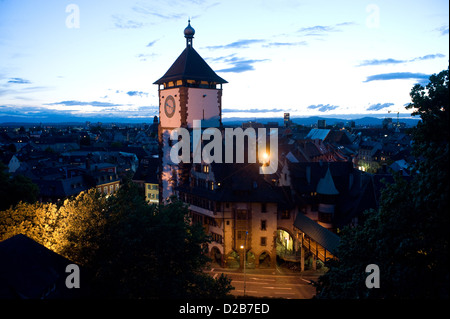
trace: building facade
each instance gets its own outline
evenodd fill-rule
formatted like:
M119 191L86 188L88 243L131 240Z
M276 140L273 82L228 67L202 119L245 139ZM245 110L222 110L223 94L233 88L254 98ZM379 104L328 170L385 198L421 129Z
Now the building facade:
M200 121L202 128L218 128L223 133L221 108L222 84L228 83L213 71L193 48L194 29L189 24L184 31L186 48L163 76L154 83L158 85L160 122L158 128L159 148L159 200L162 205L175 196L187 204L192 222L201 224L211 239L208 250L212 260L225 267L243 267L245 259L246 267L274 267L278 256L295 261L303 260L306 252L324 260L333 253L338 241L337 229L359 217L359 212L372 204L370 181L354 170L351 161L333 163L327 167L320 158L315 163L298 160L289 161L286 154L281 153L276 172L271 174L261 174L261 168L266 164L258 162L230 163L223 161L208 162L193 160L194 148L190 147L190 162L173 163L170 155L173 145L179 140L169 138L175 129L184 128L192 133L195 121ZM208 145L207 141L202 140L201 146ZM322 139L317 137L318 143L322 146ZM248 160L251 149L245 155ZM316 130L321 132L330 130Z
M179 183L182 176L182 167L171 161L170 150L172 143L170 136L175 128L193 128L194 120L200 120L203 127L221 127L221 108L222 84L227 82L216 74L196 51L193 47L193 41L195 30L191 27L190 22L183 32L186 39L186 47L166 73L153 84L158 84L159 102L159 119L158 138L160 146L161 172L160 188L162 201L166 201L174 194L174 189Z

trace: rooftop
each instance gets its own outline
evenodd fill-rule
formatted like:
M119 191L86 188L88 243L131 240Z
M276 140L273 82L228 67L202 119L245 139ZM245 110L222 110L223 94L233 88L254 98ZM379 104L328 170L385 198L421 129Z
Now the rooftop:
M227 83L227 81L217 75L192 46L192 40L194 33L193 29L189 24L185 31L185 35L189 40L185 49L176 60L164 75L153 84L162 84L170 81L183 80L205 81L218 84Z

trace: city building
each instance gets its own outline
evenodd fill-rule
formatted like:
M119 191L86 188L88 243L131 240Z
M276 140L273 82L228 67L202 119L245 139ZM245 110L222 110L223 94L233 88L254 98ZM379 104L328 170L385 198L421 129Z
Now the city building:
M141 187L144 191L144 195L147 201L154 204L159 204L159 181L158 177L159 173L159 158L156 156L152 156L150 157L146 157L141 160L138 168L132 179L134 183Z
M195 30L191 26L189 22L183 33L186 39L186 47L180 55L164 75L153 83L158 85L159 101L159 123L158 136L160 147L161 169L160 168L161 179L160 184L161 198L164 202L175 193L173 189L182 178L181 174L182 167L172 162L169 155L172 142L170 135L174 129L182 127L192 129L194 120L201 120L201 127L218 127L222 126L221 110L222 84L228 83L215 73L193 47L193 41Z
M186 48L163 76L154 83L158 85L160 114L158 134L160 148L159 155L159 177L160 203L167 203L172 195L187 203L192 223L201 223L212 240L209 244L208 251L213 261L227 267L243 267L244 263L248 267L275 267L277 255L288 260L303 261L307 253L315 260L319 258L318 251L328 252L328 257L332 257L333 248L336 243L336 216L341 216L342 196L349 196L352 186L346 185L347 191L341 191L341 185L334 186L336 175L335 169L324 170L317 157L317 165L310 166L314 183L306 186L309 191L305 193L298 181L289 176L297 171L278 165L274 174L261 174L260 169L268 163L252 162L237 163L219 162L192 162L194 149L190 148L190 162L173 162L170 155L172 147L177 141L170 138L173 131L178 128L186 128L192 132L195 120L200 120L202 128L220 128L223 132L221 108L222 84L228 83L213 71L193 48L193 37L195 33L189 22L184 32L186 40ZM309 140L318 152L317 156L327 160L330 152L323 143L323 139L328 135L329 130L321 130ZM300 214L315 224L314 230L333 238L331 248L327 242L323 243L314 240L315 236L304 229ZM345 217L350 220L354 214L355 207L346 207ZM343 174L351 174L352 162L346 161L348 168ZM289 114L285 114L285 124L291 124ZM297 160L297 167L303 167L306 162ZM253 124L246 123L243 127L254 128ZM309 203L305 196L312 197ZM250 154L249 150L245 155L247 159ZM244 151L249 146L245 142ZM287 153L279 154L283 158ZM348 181L353 177L346 176Z

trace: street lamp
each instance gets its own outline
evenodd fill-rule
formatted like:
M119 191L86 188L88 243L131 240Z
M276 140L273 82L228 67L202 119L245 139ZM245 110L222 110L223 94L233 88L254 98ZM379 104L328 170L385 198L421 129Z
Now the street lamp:
M248 231L246 231L244 243L244 245L240 245L242 246L239 248L243 249L244 255L244 267L243 265L244 273L244 297L246 293L246 243L247 239Z
M270 156L268 152L263 152L261 156L262 158L262 165L265 166L269 165L270 160Z

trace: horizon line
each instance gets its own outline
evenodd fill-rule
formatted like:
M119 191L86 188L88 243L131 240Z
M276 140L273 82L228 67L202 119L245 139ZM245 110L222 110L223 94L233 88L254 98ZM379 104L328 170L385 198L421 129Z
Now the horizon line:
M84 118L75 116L71 117L66 117L65 119L57 118L52 119L48 118L39 120L35 117L31 118L20 118L13 116L6 116L1 120L0 125L27 124L53 124L76 123L82 123L91 122L92 124L97 123L107 123L112 124L116 123L127 124L152 124L155 115L147 117L148 121L141 117L137 118L115 117L97 118L99 117L88 117ZM334 121L358 121L366 119L372 119L381 121L387 118L392 118L394 121L397 116L396 113L382 113L378 114L370 113L366 114L362 113L353 113L351 114L340 114L302 115L293 115L289 117L291 121L296 119L305 120L311 120L322 119ZM222 122L247 122L251 121L274 122L283 122L285 118L281 117L271 116L266 117L256 116L243 116L239 117L222 117ZM412 116L411 113L398 113L399 120L420 121L420 116Z

